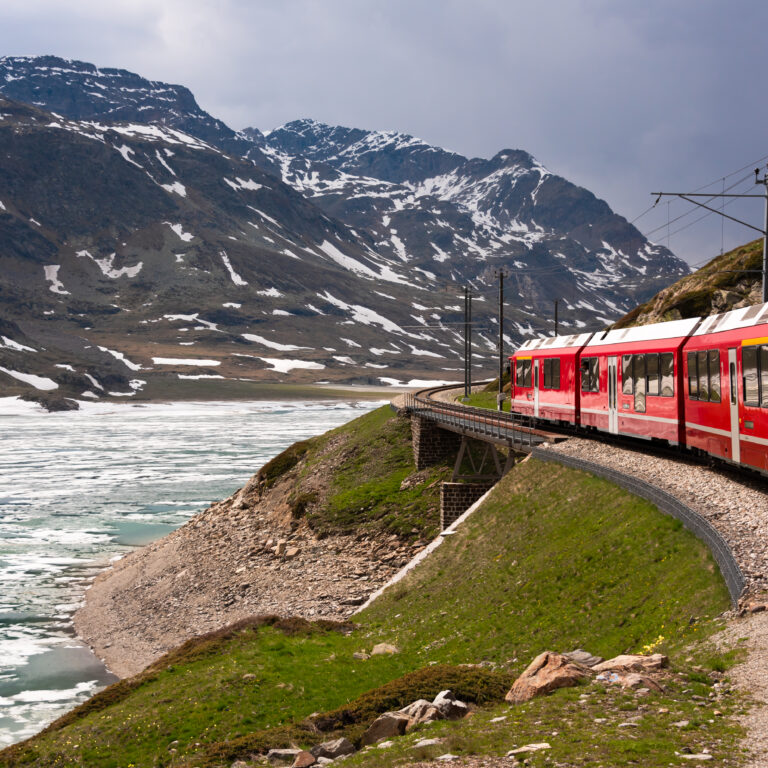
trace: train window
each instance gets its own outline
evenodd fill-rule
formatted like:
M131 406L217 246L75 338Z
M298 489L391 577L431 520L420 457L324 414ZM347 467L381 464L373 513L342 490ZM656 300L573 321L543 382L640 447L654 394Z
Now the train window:
M742 361L744 404L755 406L759 405L759 393L758 360L757 347L744 347L742 351Z
M560 358L548 358L543 361L543 368L544 374L543 387L549 389L560 389Z
M768 407L768 347L764 346L761 346L759 356L759 364L761 380L761 407Z
M632 362L632 355L624 355L622 359L622 393L626 395L632 395L633 391Z
M699 401L709 401L708 366L708 355L707 351L697 351L698 377L698 383Z
M589 358L582 358L581 363L581 387L584 392L599 392L599 359L596 357Z
M709 398L710 402L721 402L721 397L720 361L720 355L719 350L708 350L708 357L709 387Z
M688 352L687 355L688 377L689 389L689 399L696 400L698 399L698 385L697 362L696 352Z
M652 396L658 396L660 393L659 366L659 356L656 354L645 354L646 362L647 388L647 395Z
M646 408L646 355L634 355L634 410L637 412L645 412Z
M674 394L673 357L673 353L661 353L660 358L661 397L672 397Z
M518 359L516 362L516 386L523 387L531 387L531 358L526 359Z

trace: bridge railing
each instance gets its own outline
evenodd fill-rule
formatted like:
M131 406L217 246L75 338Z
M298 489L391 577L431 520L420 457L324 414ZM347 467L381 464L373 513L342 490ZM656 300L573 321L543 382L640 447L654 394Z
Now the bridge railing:
M428 393L437 390L431 389L405 395L405 409L423 418L452 427L463 432L469 432L499 441L521 449L530 449L544 440L534 430L532 416L516 413L498 412L487 409L436 400L430 397ZM451 389L456 387L445 387Z

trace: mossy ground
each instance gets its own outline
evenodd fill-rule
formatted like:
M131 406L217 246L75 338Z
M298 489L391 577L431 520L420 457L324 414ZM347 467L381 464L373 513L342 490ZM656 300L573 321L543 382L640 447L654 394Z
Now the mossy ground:
M436 466L424 472L421 482L411 487L401 488L403 481L414 472L410 425L409 420L397 418L389 406L376 410L317 439L302 469L302 475L311 474L320 465L334 467L328 496L322 504L305 504L306 519L316 533L385 531L405 539L431 539L438 531L440 481L448 479L451 470L446 466ZM301 496L301 476L296 496ZM342 435L344 439L339 441L335 438Z

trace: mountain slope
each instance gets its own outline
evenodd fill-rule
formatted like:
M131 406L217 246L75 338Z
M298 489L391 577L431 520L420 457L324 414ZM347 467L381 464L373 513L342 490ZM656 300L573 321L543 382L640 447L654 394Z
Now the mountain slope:
M693 317L713 315L762 302L762 239L757 239L714 258L698 271L672 284L619 320L613 327L619 328Z
M505 345L549 329L553 299L560 299L560 325L574 329L603 326L688 269L667 250L647 243L635 228L592 194L555 175L522 150L504 150L491 159L468 159L403 134L334 127L302 119L264 135L255 128L236 132L201 109L187 88L147 80L131 72L51 57L0 57L0 138L12 151L0 156L0 320L0 386L4 392L57 391L69 394L142 391L169 396L165 385L211 377L374 383L461 377L462 290L467 284L473 292L473 359L477 373L494 368L498 330L495 299L497 270L506 273Z
M439 280L469 281L478 286L491 284L495 268L507 268L527 310L548 311L554 298L564 299L574 316L565 320L578 327L579 309L592 311L598 322L652 294L671 279L687 273L688 267L663 247L650 245L637 230L591 193L555 175L522 150L503 150L491 159L468 159L404 134L332 127L310 120L298 120L262 136L245 130L280 167L283 179L310 197L314 202L355 229L373 233L378 251L436 274Z
M246 160L231 157L186 134L167 127L117 124L113 126L57 118L38 109L0 99L0 141L7 150L0 162L0 313L4 324L0 344L3 394L24 391L34 384L12 373L46 377L52 382L40 386L99 396L105 391L131 392L129 385L160 374L268 378L298 370L305 379L361 380L366 364L374 381L389 369L406 379L425 374L421 358L446 364L457 359L453 332L445 328L434 333L403 328L396 322L417 296L435 311L445 312L444 302L430 299L426 282L360 244L344 225L329 218L294 190Z

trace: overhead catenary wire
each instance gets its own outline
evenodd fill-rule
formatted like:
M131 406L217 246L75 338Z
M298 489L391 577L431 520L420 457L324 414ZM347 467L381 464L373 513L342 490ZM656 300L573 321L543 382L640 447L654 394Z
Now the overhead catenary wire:
M752 169L757 165L768 159L768 154L766 154L761 157L731 172L708 183L701 185L693 191L698 192L703 190L722 180L725 180L748 169ZM629 224L633 224L641 218L646 215L655 208L658 201L657 201L632 220Z

